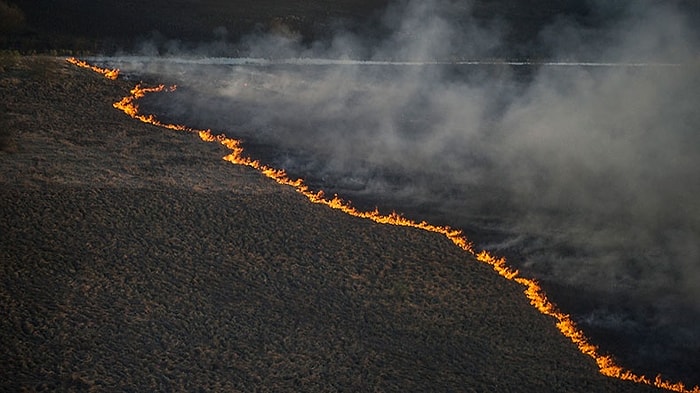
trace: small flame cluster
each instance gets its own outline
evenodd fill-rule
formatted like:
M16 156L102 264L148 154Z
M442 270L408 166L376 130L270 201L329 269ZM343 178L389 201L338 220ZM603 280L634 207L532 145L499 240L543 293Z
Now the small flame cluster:
M494 256L486 250L476 251L473 245L461 231L447 226L437 226L423 221L417 222L394 212L387 215L381 213L376 209L372 211L360 211L336 195L328 199L323 191L314 192L300 179L292 180L283 169L275 169L245 155L240 141L221 134L215 135L209 130L199 130L182 125L163 123L154 116L141 114L136 101L147 94L175 90L175 86L167 87L160 85L153 87L143 87L139 84L132 89L130 95L113 104L115 108L142 122L173 130L196 133L202 141L219 143L232 151L222 159L232 163L251 167L280 184L293 187L313 203L325 205L350 215L383 224L411 227L442 234L458 247L475 257L478 261L488 264L500 275L509 280L517 282L525 287L524 292L533 307L543 314L555 318L557 327L564 336L568 338L576 345L580 352L589 356L595 360L602 375L683 393L700 393L700 385L689 389L681 382L675 383L665 380L659 375L654 379L634 373L618 365L610 355L601 354L598 347L593 345L568 314L561 312L554 303L549 300L540 285L534 279L522 277L519 271L507 265L505 258ZM70 57L69 62L102 74L107 78L116 79L119 71L100 68Z
M80 60L74 57L66 58L66 61L79 67L86 68L103 75L107 78L111 80L116 80L119 75L119 69L107 69L98 67L90 64L82 60Z

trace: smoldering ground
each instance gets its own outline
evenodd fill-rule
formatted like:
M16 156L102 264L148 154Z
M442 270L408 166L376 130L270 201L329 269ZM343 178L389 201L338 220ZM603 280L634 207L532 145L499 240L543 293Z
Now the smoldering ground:
M544 47L551 57L532 65L507 65L492 60L506 46L502 39L509 27L496 19L487 23L469 17L470 7L444 2L402 2L390 7L381 21L388 34L376 42L344 31L323 42L303 43L293 34L252 36L230 46L251 59L201 59L213 47L218 55L230 45L223 42L186 52L172 44L164 57L154 57L155 45L144 44L144 57L109 60L128 74L149 75L180 85L176 93L149 97L141 104L146 112L157 112L162 119L201 128L211 128L244 140L250 153L327 191L335 192L363 206L409 212L413 217L461 228L481 247L508 257L513 265L541 280L564 311L571 312L587 333L628 367L653 375L657 372L700 385L700 285L700 200L700 133L700 73L697 23L672 3L590 4L591 12L606 22L591 28L563 17L542 28L533 46ZM488 60L481 64L445 64L464 59Z

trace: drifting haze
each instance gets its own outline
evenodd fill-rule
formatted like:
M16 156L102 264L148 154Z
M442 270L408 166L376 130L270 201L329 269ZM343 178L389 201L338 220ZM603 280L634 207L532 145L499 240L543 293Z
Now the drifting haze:
M665 345L700 354L700 286L700 134L700 73L697 23L672 6L633 1L634 7L611 6L609 1L591 9L605 23L585 27L564 17L543 28L535 45L545 46L552 60L650 63L646 66L477 66L358 64L312 66L310 59L353 59L413 62L492 58L506 46L502 38L509 27L500 22L471 20L469 6L440 2L400 2L389 8L382 21L388 34L377 42L342 31L327 41L302 45L293 33L249 37L235 47L251 58L300 59L298 65L236 66L195 66L158 61L144 61L118 64L126 72L152 73L180 83L182 92L150 103L170 119L193 126L221 130L268 150L267 160L301 177L316 179L318 186L375 203L391 199L411 209L417 206L454 226L492 231L478 246L511 256L520 267L544 280L630 299L647 308L643 316L625 315L623 311L590 309L579 317L591 326L653 330L674 327L674 342ZM173 44L169 56L183 56ZM220 53L227 44L208 45ZM154 46L144 45L145 54L152 54ZM697 378L697 363L689 366Z

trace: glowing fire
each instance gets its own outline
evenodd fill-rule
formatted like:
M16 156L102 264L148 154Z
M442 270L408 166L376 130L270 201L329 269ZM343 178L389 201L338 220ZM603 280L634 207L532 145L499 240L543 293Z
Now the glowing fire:
M489 265L500 275L525 287L524 293L538 311L557 320L556 326L564 336L568 338L578 347L579 351L595 359L601 374L612 377L683 393L700 393L700 386L688 388L681 382L673 383L664 379L659 375L654 379L634 373L619 366L611 356L601 354L598 347L593 345L568 314L563 313L547 297L540 285L533 279L522 277L518 271L508 266L505 258L492 256L488 251L482 250L477 252L461 231L445 226L437 226L424 221L418 222L406 218L396 212L386 215L380 214L378 210L370 211L359 211L348 202L335 195L331 198L327 198L323 191L313 192L301 179L291 180L284 170L272 168L244 155L244 151L239 140L229 138L222 134L215 135L209 130L200 130L181 125L163 123L154 116L141 114L135 101L150 93L175 90L175 86L167 88L163 85L152 87L143 87L139 84L131 90L131 95L112 105L128 115L143 122L173 130L190 132L198 134L201 140L208 142L218 142L232 151L223 159L235 164L248 166L254 168L278 183L293 187L313 203L322 204L354 216L371 220L377 223L411 227L442 234L458 247L472 255L478 260ZM79 66L91 69L102 74L111 79L116 79L119 70L107 70L90 65L82 61L72 58L67 61Z
M72 57L65 59L70 63L80 67L90 69L105 76L107 78L113 80L117 80L119 73L119 69L107 69L98 67L90 64L84 61Z

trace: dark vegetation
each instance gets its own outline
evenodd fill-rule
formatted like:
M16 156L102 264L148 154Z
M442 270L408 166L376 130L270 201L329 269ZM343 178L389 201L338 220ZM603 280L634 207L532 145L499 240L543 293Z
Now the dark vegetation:
M250 390L275 391L643 391L648 388L600 376L593 361L578 352L556 329L553 321L530 308L520 286L499 277L488 267L474 261L442 237L418 230L377 225L308 202L301 196L266 179L254 171L218 160L224 152L220 146L200 142L196 136L144 125L114 110L110 105L132 87L126 82L113 82L53 58L5 56L0 75L3 121L12 148L0 152L0 302L1 314L0 391L97 391Z
M130 0L118 1L70 0L0 0L0 48L28 53L109 53L136 49L147 39L164 49L173 40L184 47L215 41L235 43L245 35L263 32L296 35L306 42L328 39L339 27L356 32L371 39L386 33L381 27L380 16L390 2L386 0L343 0L330 2L294 0L287 1L261 0L149 1ZM608 13L605 18L591 10L591 0L488 0L472 1L471 13L481 24L505 26L505 41L502 56L506 58L529 57L541 57L549 55L535 43L542 27L559 19L571 20L586 26L595 27L604 24L624 2L610 2L607 6ZM692 0L673 0L691 12L700 17L700 5Z

